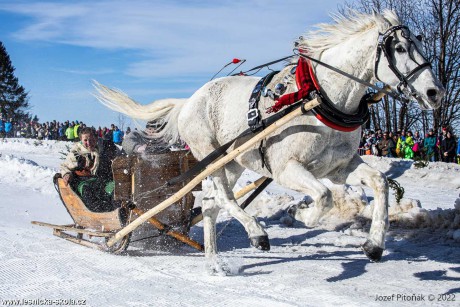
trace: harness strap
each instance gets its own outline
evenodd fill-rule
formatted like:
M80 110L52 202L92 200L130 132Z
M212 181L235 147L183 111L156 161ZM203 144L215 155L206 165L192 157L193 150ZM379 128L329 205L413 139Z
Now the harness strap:
M358 111L354 114L346 114L337 109L327 96L321 89L314 75L312 66L307 59L311 59L311 57L302 54L299 58L296 70L296 82L298 91L281 96L274 106L271 107L271 111L276 111L280 109L284 106L303 99L316 92L321 98L322 104L311 110L317 119L327 126L338 131L349 132L354 131L367 122L369 118L369 112L367 104L367 101L361 100Z
M271 167L270 166L267 162L265 156L265 152L266 147L264 147L264 140L261 140L261 142L259 146L259 153L261 157L262 167L262 168L266 167L269 172L272 173Z
M259 80L254 89L250 97L249 102L249 109L247 115L248 124L250 128L254 131L261 127L261 117L260 112L258 108L258 105L263 88L268 84L269 84L272 79L279 71L273 71L264 77Z
M266 178L262 184L254 190L251 194L240 206L243 210L262 192L273 180L272 178Z

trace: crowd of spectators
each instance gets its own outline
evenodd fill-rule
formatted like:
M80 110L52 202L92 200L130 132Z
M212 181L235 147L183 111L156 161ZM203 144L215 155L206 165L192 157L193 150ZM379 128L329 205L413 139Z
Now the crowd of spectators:
M359 150L359 155L373 155L387 157L395 157L409 159L420 159L432 161L440 161L460 164L460 144L449 127L443 127L442 132L437 136L432 128L423 138L417 130L414 134L411 131L383 132L380 128L375 131L369 130L364 130L360 143ZM0 138L20 137L44 140L78 141L78 130L85 128L86 124L80 121L71 121L59 122L55 120L50 122L41 123L32 121L30 122L14 123L9 119L0 118ZM102 139L111 140L116 144L121 145L125 135L130 134L131 130L128 126L125 133L112 123L110 127L91 127L97 136Z
M443 127L440 134L437 136L432 128L423 138L417 130L414 134L410 131L403 130L395 132L384 132L380 129L373 131L364 131L360 142L359 151L359 155L371 155L409 159L421 159L431 161L440 161L450 163L456 163L460 164L460 142L457 141L452 131L449 127Z
M78 132L82 129L86 127L86 124L78 120L61 122L54 120L55 121L41 123L33 121L29 122L14 122L10 119L6 119L0 118L0 139L6 138L19 137L30 138L42 140L79 141ZM113 124L111 124L110 128L100 126L96 129L95 127L91 127L97 136L107 140L111 140L116 144L121 145L124 135L129 133L131 131L129 126L125 132L121 131L118 127Z

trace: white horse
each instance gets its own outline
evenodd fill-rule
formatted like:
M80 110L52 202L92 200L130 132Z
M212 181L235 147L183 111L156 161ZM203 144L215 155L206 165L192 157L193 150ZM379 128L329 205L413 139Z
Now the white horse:
M385 245L385 235L388 225L388 184L384 175L366 164L357 153L361 129L346 132L331 128L310 112L284 125L266 139L264 159L270 170L262 164L258 146L242 154L212 176L213 188L202 201L204 230L205 254L208 259L213 259L217 253L215 224L219 210L224 209L244 226L253 245L261 250L269 250L268 236L258 222L239 207L233 196L232 189L245 168L271 178L280 185L311 196L314 202L308 206L295 207L292 214L307 226L315 226L319 220L332 206L331 191L317 178L326 178L337 184L365 185L373 189L375 197L371 228L368 238L363 247L366 254L373 261L380 261ZM397 15L387 10L383 15L377 14L368 15L354 13L347 17L337 17L334 24L319 25L319 30L299 39L299 50L308 50L309 55L368 82L374 83L378 80L391 87L409 93L419 104L422 109L438 108L445 91L421 53L421 45L406 27L401 27ZM247 119L248 99L260 78L244 76L232 76L214 80L207 83L186 100L167 99L143 106L135 102L121 92L96 84L99 94L99 100L111 108L136 118L168 122L159 136L168 141L183 140L189 145L194 156L198 159L202 159L221 145L235 138L248 127ZM357 113L360 108L360 99L365 93L367 87L315 63L313 68L322 93L332 102L337 114L352 115ZM275 84L283 82L287 85L286 94L298 91L290 64L272 79L268 87L273 88ZM266 110L275 103L271 98L261 98L259 109L263 118L268 116ZM377 46L382 49L376 60ZM236 140L238 145L245 140Z

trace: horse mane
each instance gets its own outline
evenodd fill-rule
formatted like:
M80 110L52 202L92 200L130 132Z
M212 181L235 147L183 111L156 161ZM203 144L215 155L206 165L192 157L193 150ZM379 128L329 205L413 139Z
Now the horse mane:
M367 14L358 12L350 9L346 14L336 14L332 16L334 23L322 23L317 25L318 29L308 32L305 36L301 36L298 41L300 49L307 49L312 56L318 56L324 51L334 47L350 38L350 37L362 34L377 27L380 32L383 32L393 25L399 25L400 21L399 18L394 11L386 10L381 14L377 13Z

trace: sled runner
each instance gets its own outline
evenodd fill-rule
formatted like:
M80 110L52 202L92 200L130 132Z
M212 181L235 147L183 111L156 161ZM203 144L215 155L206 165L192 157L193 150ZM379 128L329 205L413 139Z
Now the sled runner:
M117 254L127 249L131 239L131 233L123 237L118 243L111 247L107 246L106 241L117 232L148 210L174 193L173 187L164 186L164 182L184 172L196 161L191 154L186 154L181 151L151 155L147 161L137 156L121 156L114 159L112 163L112 171L115 184L114 195L114 202L121 206L109 212L94 212L89 210L77 193L70 186L65 184L60 174L56 174L53 180L63 204L75 223L70 225L57 225L35 221L31 223L40 226L53 228L53 234L72 242L85 246ZM190 228L191 214L194 198L190 192L168 210L163 211L161 215L149 219L140 234L156 231L156 236L165 235L172 237L201 251L203 248L201 244L191 239L187 235ZM198 187L193 190L201 189Z

